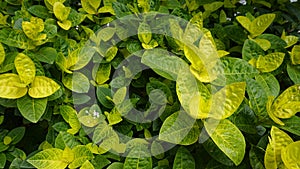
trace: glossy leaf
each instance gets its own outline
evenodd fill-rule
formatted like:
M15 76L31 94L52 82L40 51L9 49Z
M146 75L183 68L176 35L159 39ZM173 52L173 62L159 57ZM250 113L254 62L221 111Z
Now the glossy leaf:
M244 60L238 58L228 57L224 57L220 59L221 61L217 67L215 68L220 69L216 71L219 72L217 79L212 82L213 84L223 86L226 84L228 84L236 82L245 82L246 80L255 76L260 72Z
M17 102L18 108L23 117L30 121L36 124L45 112L47 105L47 98L32 98L27 95L25 95L25 96L17 100Z
M80 72L75 72L72 74L68 74L64 76L63 77L62 81L65 86L66 87L72 91L76 92L77 93L87 93L90 87L89 79L83 74Z
M159 139L165 141L175 144L188 145L192 144L196 142L200 133L200 132L199 128L197 124L194 124L195 120L186 114L186 113L182 111L180 112L176 112L171 115L164 121L159 133Z
M244 16L237 16L236 18L239 23L249 32L251 31L251 25L252 23L249 18L248 18Z
M89 0L81 0L81 3L83 8L87 13L91 14L95 14L97 13L97 9L99 8L101 1L102 0L97 1Z
M2 44L0 42L0 65L4 62L5 58L5 51Z
M250 31L249 31L252 37L255 37L261 34L268 28L275 18L276 15L274 14L264 14L258 17L253 20L250 27Z
M238 108L244 99L246 87L246 83L242 82L238 82L240 83L234 83L227 85L212 96L212 108L209 115L207 116L209 117L217 119L224 119L232 115Z
M31 83L34 80L36 72L36 68L34 63L31 58L30 58L26 55L22 53L19 53L16 57L14 63L17 71L19 75L20 80L25 84L27 85Z
M70 163L68 167L71 168L77 168L83 165L87 160L91 160L93 158L93 154L92 153L86 146L82 145L79 145L75 147L72 150L72 151L74 154L74 160Z
M173 165L173 169L184 169L188 168L191 169L195 169L195 161L193 157L187 149L183 147L180 147L177 151L177 153L176 153Z
M59 149L55 148L50 148L52 149L47 149L40 152L36 154L32 157L27 160L27 161L35 167L39 169L43 168L44 169L54 169L52 168L60 169L64 169L66 168L68 164L62 157L63 151Z
M218 147L233 161L235 165L239 165L242 161L244 157L245 153L246 144L245 139L243 135L237 127L228 120L226 119L219 121L214 121L216 120L210 121L213 119L208 119L210 120L204 123L205 128L207 132Z
M53 10L54 14L59 21L63 21L67 20L68 17L71 10L71 8L69 7L65 7L62 2L55 2L53 5Z
M259 56L257 60L256 65L257 69L258 69L263 72L270 72L276 70L282 63L284 59L285 54L283 53L277 52L275 53L271 53L265 56Z
M28 88L23 84L22 84L20 79L18 75L16 74L9 73L5 74L1 74L0 77L0 96L1 98L14 99L20 98L27 94Z
M34 98L42 98L47 97L53 94L58 90L59 90L60 86L53 80L47 77L43 76L36 76L31 84L28 92L29 96L30 96Z
M260 47L261 46L254 41L249 39L247 39L243 45L242 52L242 58L247 61L249 61L253 59L257 60L260 55L265 55L264 50Z
M289 169L293 169L300 168L300 161L299 163L300 155L300 141L296 141L296 142L290 144L285 148L282 151L281 157L283 162L284 162L285 166Z
M280 90L280 86L278 81L274 75L269 73L265 74L261 74L255 77L256 81L262 86L265 91L267 95L268 96L272 96L277 97L279 94Z
M291 54L291 58L292 64L297 65L295 64L300 64L300 45L295 45L292 50Z
M288 88L282 93L280 94L274 102L272 106L272 110L275 112L273 113L276 117L283 118L289 118L294 115L298 112L300 111L300 85L298 84L296 85L294 85Z

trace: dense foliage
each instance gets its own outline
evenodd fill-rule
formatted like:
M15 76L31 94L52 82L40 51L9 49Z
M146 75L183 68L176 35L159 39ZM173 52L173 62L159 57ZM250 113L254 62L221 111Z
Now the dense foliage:
M216 0L101 0L0 0L0 168L28 168L51 169L77 168L84 169L102 168L115 169L183 169L240 168L271 169L282 168L293 169L300 168L300 53L300 2L285 0Z

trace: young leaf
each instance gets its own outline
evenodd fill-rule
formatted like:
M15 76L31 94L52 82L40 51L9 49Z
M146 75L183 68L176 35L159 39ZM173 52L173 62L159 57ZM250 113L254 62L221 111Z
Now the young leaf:
M249 32L252 30L250 29L251 27L251 23L250 19L244 16L237 16L236 18L239 23Z
M84 10L89 14L95 14L97 13L97 9L99 8L101 1L101 0L96 1L92 0L81 0L81 3Z
M282 160L287 168L292 169L300 168L300 160L299 162L300 156L300 141L296 141L296 142L290 144L285 147L282 151L282 152L281 156Z
M65 21L57 21L57 24L62 28L65 30L69 30L71 28L72 24L72 22L68 20L63 20Z
M0 96L1 98L14 99L20 98L26 95L27 91L28 91L27 87L23 84L22 84L20 79L18 75L10 73L6 73L8 74L1 74L0 77Z
M71 107L71 106L64 105L59 107L60 113L64 119L71 127L72 128L67 131L71 134L76 134L79 130L81 127L80 123L77 117L77 113L76 110Z
M111 72L111 64L107 63L101 63L99 66L95 76L95 80L99 85L104 83L109 80Z
M192 144L196 142L200 133L199 127L196 123L194 124L195 120L188 115L183 111L174 113L171 115L164 121L159 133L159 139L165 141L175 144L188 145Z
M64 76L63 77L62 81L65 86L66 87L72 91L74 92L81 93L87 93L89 91L90 85L89 80L85 75L80 72L73 72L73 74L68 74Z
M27 85L31 83L34 80L36 72L36 68L34 62L26 55L22 53L19 53L16 57L14 61L15 66L17 71L19 75L19 77L22 82Z
M297 65L295 64L300 64L300 45L295 45L292 50L291 54L291 58L292 64Z
M19 110L23 117L30 121L36 124L45 112L47 105L47 98L39 98L41 99L32 98L27 95L26 95L23 97L18 99L17 101L17 105Z
M92 163L87 160L87 161L84 162L80 168L81 169L94 169L94 167Z
M2 44L0 42L0 65L4 62L5 58L5 51Z
M79 146L74 147L72 150L74 154L74 160L70 163L68 167L71 168L77 168L83 165L87 160L91 160L94 157L92 153L86 146L82 145L77 145Z
M208 117L214 118L217 119L224 119L232 115L238 108L244 99L246 87L246 83L244 82L240 82L238 83L234 83L227 85L212 96L212 108Z
M71 10L71 8L69 7L65 7L63 3L58 1L59 2L55 2L53 6L53 10L54 14L58 20L63 22L63 21L67 20L68 17Z
M173 165L173 169L195 169L195 161L193 157L187 149L181 146L177 151L177 153L176 153Z
M212 119L208 119L208 121L205 121L204 124L206 130L214 142L219 148L221 150L233 161L235 165L239 165L242 161L244 157L245 153L246 144L245 139L243 135L237 127L228 120L224 119L220 121L216 121Z
M249 31L251 35L252 38L257 36L263 33L271 24L275 18L276 15L274 14L264 14L258 17L253 20L250 27L250 31Z
M281 118L289 118L296 114L296 113L300 111L300 84L296 84L298 85L294 85L286 89L274 102L271 109L273 110L273 113L276 117Z
M284 59L285 53L277 52L273 53L271 53L265 56L259 56L256 62L256 68L263 72L270 72L276 70L282 63Z
M34 98L42 98L47 97L51 95L57 91L61 87L55 81L47 77L43 76L36 76L31 84L28 92L29 96L30 96Z
M39 169L43 168L44 169L54 169L52 168L59 169L64 169L66 168L68 164L62 157L63 151L59 149L55 148L51 148L42 151L36 154L32 157L27 160L27 161L35 167Z

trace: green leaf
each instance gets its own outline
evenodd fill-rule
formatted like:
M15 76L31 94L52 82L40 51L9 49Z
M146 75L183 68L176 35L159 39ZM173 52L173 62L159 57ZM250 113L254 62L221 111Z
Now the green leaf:
M177 151L177 153L176 153L173 165L173 169L195 169L195 161L193 157L189 151L185 148L181 146Z
M27 94L28 89L23 85L25 84L21 84L21 81L18 75L10 73L6 73L8 74L1 74L0 77L0 96L1 98L14 99L20 98Z
M125 87L121 87L123 88L119 88L115 93L113 97L113 101L115 105L119 105L120 104L125 100L127 92L127 88Z
M272 96L277 97L279 94L280 90L280 86L278 81L273 74L267 73L265 74L261 74L255 77L256 81L262 86L265 91L267 95L268 96Z
M243 135L237 127L228 120L224 119L220 121L216 121L212 119L208 119L210 120L204 122L205 129L212 139L217 146L233 161L235 165L239 165L242 161L244 157L245 153L246 144L245 139Z
M113 163L106 168L108 169L123 169L123 163L119 162L115 162Z
M77 168L83 165L87 160L91 160L94 157L92 153L86 146L82 145L79 145L75 147L72 150L72 151L74 154L74 159L70 164L68 167L71 168Z
M114 106L111 100L109 100L112 98L112 93L111 89L104 87L100 87L102 86L98 87L97 86L97 90L96 92L98 101L105 107L108 108L113 108ZM111 98L109 99L107 98Z
M4 62L5 58L5 51L2 44L0 42L0 65Z
M62 131L56 136L55 141L55 147L61 149L65 149L66 147L73 148L76 146L81 145L82 143L78 141L78 139L73 135L67 132L63 131Z
M258 69L262 72L270 72L276 70L282 63L284 59L285 53L277 52L273 53L271 53L267 55L263 56L259 56L257 60L256 65L257 69Z
M151 41L152 37L151 29L149 25L146 23L142 22L142 24L141 22L138 28L138 37L141 42L147 44Z
M77 113L76 110L71 107L71 106L64 105L59 107L60 113L64 119L71 127L72 128L67 131L71 134L75 134L80 130L81 126L79 121L77 117Z
M118 110L119 109L114 108L110 113L106 112L104 112L106 116L109 123L109 125L114 125L119 123L123 120L122 117L122 116Z
M247 61L249 61L253 59L258 59L259 56L264 55L265 55L264 50L260 47L261 46L254 41L249 39L248 39L244 42L242 52L242 58Z
M30 121L36 124L45 112L47 105L47 98L43 98L39 99L35 98L32 98L27 95L25 95L25 96L17 100L17 105L19 110L23 117Z
M265 39L263 39L255 38L254 40L264 51L268 51L266 50L270 49L271 45L270 41L269 41Z
M94 167L92 163L88 161L85 161L80 168L81 169L94 169Z
M60 89L60 85L59 85L53 80L47 77L43 76L36 76L31 84L28 92L29 96L33 97L34 98L42 98L47 97L53 94L58 90Z
M19 75L19 77L22 82L27 85L31 83L34 80L36 72L36 68L34 62L26 55L22 53L19 53L16 57L14 61L15 66L17 71Z
M19 127L15 128L8 133L7 136L9 136L12 140L10 144L14 145L21 141L24 136L25 132L25 127Z
M182 60L177 57L173 56L170 56L169 52L165 50L161 49L151 49L153 50L148 50L143 54L141 62L146 65L153 69L155 72L164 77L171 80L176 80L177 78L177 76L180 71L180 70L184 68L185 64Z
M164 121L159 133L159 139L165 141L175 144L186 145L190 145L196 142L200 133L199 126L195 123L195 119L192 118L183 111L179 111L177 112L176 112L171 115Z
M46 7L41 5L32 5L34 6L30 6L27 10L32 14L40 18L45 19L49 18L53 15L51 15Z
M246 83L244 82L237 82L239 83L234 83L227 85L212 96L212 105L214 105L211 110L209 115L207 116L209 117L217 119L224 119L230 117L238 108L244 99L246 87Z
M295 64L300 64L300 45L295 45L292 50L291 54L291 58L292 64L297 65Z
M99 147L104 150L107 151L119 144L119 139L118 135L111 126L107 124L107 122L103 119L102 118L100 122L98 125L95 129L94 134L92 139L96 144L100 143Z
M248 79L250 80L247 80L247 91L249 98L249 102L250 106L260 120L266 119L268 116L266 108L266 105L268 100L268 96L266 92L259 82L253 79Z
M101 63L99 66L95 76L95 80L99 85L104 83L110 79L111 69L111 64L107 63Z
M287 64L287 72L291 80L296 84L300 84L300 65L295 65Z
M149 152L147 147L145 146L147 145L136 145L128 154L128 155L125 160L123 169L152 169L152 159Z
M97 9L99 8L101 1L102 0L97 1L91 0L81 0L81 3L84 10L89 14L95 14L97 13Z
M32 44L32 43L26 36L23 31L13 29L9 28L4 28L0 30L0 42L2 42L4 44L22 49L32 49L36 47Z
M300 155L300 141L296 141L296 142L289 144L286 148L282 150L282 152L281 156L282 160L287 168L293 169L300 168L300 161L299 163Z
M62 81L65 86L66 87L72 91L78 93L87 93L89 90L90 86L89 79L83 74L79 72L73 72L73 74L68 74L64 76L63 77Z
M68 164L62 157L63 151L59 149L55 148L51 148L42 151L36 154L32 157L27 160L27 161L35 167L39 169L54 169L52 168L60 169L64 169L66 168Z
M250 31L249 31L251 35L251 37L255 37L263 33L271 24L275 18L276 15L274 14L264 14L258 17L253 20L250 27Z
M251 146L251 148L249 152L249 156L251 167L255 169L264 169L263 160L264 156L262 155L265 153L262 148L255 146Z
M289 118L296 114L296 113L300 111L300 84L295 85L288 87L283 93L279 95L275 101L274 101L271 109L273 110L273 113L276 117L281 118Z
M56 49L55 49L51 47L44 47L42 48L38 51L31 54L32 55L37 59L42 62L50 64L53 64L56 59L58 54L57 53Z
M58 20L63 22L63 21L67 20L68 17L71 10L71 8L69 7L65 7L63 3L58 1L59 2L55 2L53 5L53 10L54 14Z
M6 163L6 155L4 153L0 153L0 168L4 168Z
M217 72L219 72L217 79L212 82L212 83L216 85L223 86L226 84L228 84L236 82L244 82L248 79L252 78L259 74L259 71L252 66L244 60L242 59L230 57L222 57L220 60L222 61L215 67L220 70L217 70Z
M294 116L288 119L282 119L282 120L284 124L283 126L277 126L280 127L282 129L294 134L300 136L300 128L298 126L300 123L300 117L296 116Z

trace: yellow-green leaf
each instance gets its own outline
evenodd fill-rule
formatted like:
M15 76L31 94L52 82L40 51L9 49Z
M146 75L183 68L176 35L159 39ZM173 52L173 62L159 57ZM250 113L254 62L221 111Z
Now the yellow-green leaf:
M217 119L224 119L232 115L238 108L244 99L245 93L246 83L244 82L236 82L238 83L234 83L227 85L212 96L212 108L209 115L207 116L209 117Z
M97 13L97 9L99 8L101 1L102 0L81 0L81 3L84 10L89 14L95 14Z
M300 141L296 141L296 142L290 144L283 149L282 152L281 156L282 160L287 168L288 169L299 169L300 167Z
M43 76L36 76L31 84L31 85L28 92L31 97L36 98L42 98L47 97L51 95L57 91L60 87L55 81L47 77Z
M28 89L27 88L24 84L22 84L20 79L18 75L17 74L7 73L8 74L4 74L0 75L0 96L1 98L14 99L20 98L26 95Z
M87 160L87 161L84 162L80 168L81 169L94 169L94 167L92 163Z
M2 44L0 42L0 65L4 62L5 58L5 51Z
M274 100L274 96L270 96L269 95L268 100L266 104L266 109L269 116L274 122L280 125L284 125L284 124L279 118L275 116L273 112L275 111L273 110L272 109L272 104Z
M67 167L68 163L62 158L63 152L64 151L56 148L51 148L42 151L36 154L32 157L27 160L27 161L35 167L39 169L64 169Z
M59 107L60 113L64 119L71 127L72 128L67 131L68 132L71 134L75 134L80 130L81 126L79 120L77 116L77 113L75 109L70 106L64 105Z
M61 2L55 2L53 6L53 10L54 14L59 21L63 21L67 20L68 16L69 16L71 9L70 7L65 7L63 3Z
M292 50L291 54L291 58L292 64L297 65L295 64L300 64L300 45L295 45Z
M83 165L87 160L91 160L94 157L92 153L86 146L82 145L77 145L79 146L74 147L72 150L74 154L74 159L70 165L68 166L70 169L77 168Z
M98 84L103 84L107 81L109 80L111 72L111 64L109 63L101 63L99 66L95 76L95 80L97 83Z
M300 84L296 84L296 85L291 86L284 91L274 102L271 109L272 109L274 115L279 118L289 118L293 116L298 112L300 111Z
M245 138L241 132L233 123L226 119L220 120L222 121L212 119L208 119L208 120L204 122L205 129L210 136L214 142L225 155L234 162L235 165L239 165L242 161L244 158L246 146Z
M149 25L146 23L140 23L139 27L138 28L138 37L141 42L147 44L151 41L152 37L151 29Z
M14 61L15 66L17 71L19 75L20 80L25 84L27 85L31 83L34 80L36 72L36 68L34 63L31 58L26 55L22 53L19 53L16 57Z
M74 159L74 152L71 150L72 149L66 146L64 150L63 149L63 153L62 157L67 163L71 163Z
M276 161L274 147L273 149L272 145L268 144L266 150L264 158L264 164L266 169L277 169L277 163Z
M252 39L265 51L267 51L271 46L271 45L270 41L266 40L267 39L263 39L255 38L257 39Z
M252 39L253 38L257 36L262 34L271 24L275 18L276 15L274 14L264 14L258 17L253 20L250 27L250 31L249 31L251 35Z
M71 28L72 24L72 22L68 20L63 20L65 21L57 21L57 24L62 28L65 30L69 30Z
M256 62L256 67L262 72L270 72L276 70L282 63L284 59L285 53L278 52L274 52L274 53L267 54L266 56L259 56Z
M283 31L281 38L282 39L286 42L287 46L284 47L287 48L288 48L292 46L298 42L299 38L296 36L291 35L287 36L286 35L285 31Z
M65 86L66 87L71 90L78 93L87 93L89 91L90 85L89 80L83 73L77 72L72 73L74 74L68 74L64 76L63 77L62 81Z
M250 27L251 29L251 23L252 23L249 18L248 18L244 16L237 16L236 18L239 23L248 31L250 32L251 31Z

